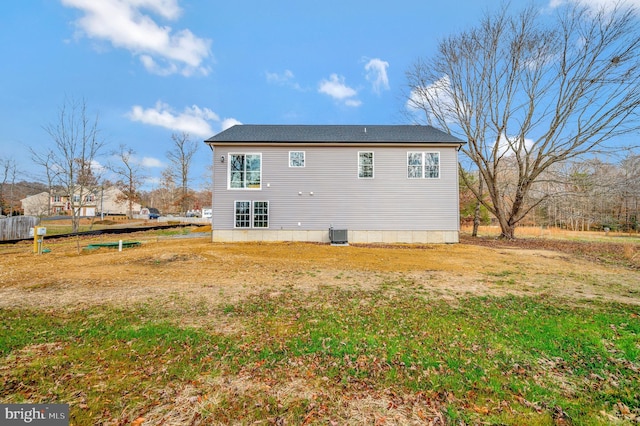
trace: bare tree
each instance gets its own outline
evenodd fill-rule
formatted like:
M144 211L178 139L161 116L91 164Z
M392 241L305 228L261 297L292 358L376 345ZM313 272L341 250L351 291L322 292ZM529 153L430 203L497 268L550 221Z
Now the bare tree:
M46 211L42 212L48 215L51 215L51 196L54 186L54 182L58 175L58 171L54 167L55 156L53 151L49 149L49 150L42 152L31 147L30 148L31 158L34 164L41 166L44 169L45 173L46 184L48 189L49 197Z
M181 134L172 134L173 148L166 153L169 160L171 173L179 184L179 195L176 204L180 207L182 214L188 211L193 202L191 191L189 187L190 177L190 168L193 157L198 150L199 146L198 142L190 139L189 134L184 132Z
M56 120L44 126L44 130L48 133L53 142L52 155L52 167L57 173L54 180L62 189L63 195L70 201L72 214L72 232L78 232L82 211L86 205L94 202L99 180L95 173L95 164L105 142L99 137L98 116L90 118L87 111L87 106L85 100L67 99L59 110Z
M496 14L486 14L477 27L442 40L433 59L417 61L407 73L409 89L408 106L424 114L423 119L468 141L462 149L477 170L489 197L483 200L478 186L469 186L479 200L498 220L503 238L513 239L517 224L545 198L531 199L531 190L548 168L555 164L608 148L617 137L639 130L637 109L640 104L640 27L634 9L617 6L611 10L594 11L583 6L565 5L556 10L555 15L541 18L533 6L513 16L506 7Z
M16 160L12 158L4 159L0 159L0 170L1 176L0 187L0 214L6 213L10 216L13 216L14 203L15 201L13 195L15 181L17 174L17 164ZM6 187L9 186L9 194L6 194Z
M153 205L158 207L163 211L174 211L175 207L176 207L174 203L178 198L177 194L178 192L174 177L170 167L167 167L161 171L161 178L160 185L152 193Z
M116 184L121 191L123 195L122 199L116 201L122 201L127 203L128 207L128 216L131 220L133 216L133 204L140 201L139 187L143 184L145 177L142 173L143 168L141 164L136 161L134 150L123 145L120 145L118 150L112 154L118 158L118 163L114 164L110 163L106 167L115 174L117 179Z

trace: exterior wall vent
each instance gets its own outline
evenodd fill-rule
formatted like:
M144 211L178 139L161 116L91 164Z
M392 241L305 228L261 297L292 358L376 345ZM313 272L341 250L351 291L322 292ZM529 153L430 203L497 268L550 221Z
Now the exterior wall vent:
M348 229L334 229L333 227L329 227L329 237L331 244L335 244L346 245L348 244Z

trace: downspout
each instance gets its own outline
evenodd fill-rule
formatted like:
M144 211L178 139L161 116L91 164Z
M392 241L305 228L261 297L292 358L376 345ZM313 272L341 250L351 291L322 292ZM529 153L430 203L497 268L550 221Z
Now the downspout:
M211 193L212 191L211 200L211 219L212 239L213 241L214 220L214 216L213 211L214 213L215 199L215 167L216 169L215 162L216 162L215 149L212 144L208 144L212 152L211 186Z
M460 193L459 182L460 178L459 176L460 172L459 153L462 145L459 145L455 152L456 154L456 171L455 175L456 181L455 185L456 193L456 206L457 204L456 212L457 220L456 218L457 236L457 243L461 242L460 241L460 235L461 231L460 226Z

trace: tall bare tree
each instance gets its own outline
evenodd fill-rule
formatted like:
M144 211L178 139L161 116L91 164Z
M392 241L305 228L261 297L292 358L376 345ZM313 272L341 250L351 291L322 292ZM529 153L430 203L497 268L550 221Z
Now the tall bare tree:
M11 158L4 159L0 158L0 214L5 213L12 217L14 210L14 204L15 202L13 194L15 181L18 171L17 170L17 163L15 159ZM6 190L7 186L9 187L8 195Z
M108 163L107 168L116 175L116 184L121 191L123 195L122 199L116 201L122 201L127 203L128 209L128 217L133 218L133 204L140 201L140 196L139 189L143 183L145 178L143 174L143 166L135 159L135 152L132 148L128 148L121 144L118 150L112 153L117 159L117 163Z
M422 120L441 127L469 142L461 148L477 170L489 197L483 200L478 186L470 185L477 198L498 220L503 238L513 239L517 224L545 198L530 199L532 187L551 165L611 147L616 138L639 130L638 109L640 102L640 25L635 10L618 5L612 9L596 11L570 3L556 9L553 16L541 16L532 6L517 14L511 14L507 6L495 14L487 13L476 27L440 41L436 54L432 58L417 61L407 72L409 89L408 106L423 114Z
M179 184L179 195L176 201L176 205L180 207L182 213L186 213L190 208L193 203L193 197L189 187L190 179L190 171L193 157L199 149L199 142L191 140L188 133L184 132L180 134L172 134L173 148L166 153L169 160L171 173Z
M99 135L98 122L98 116L90 117L85 100L66 99L58 112L56 120L42 127L52 139L53 145L51 150L53 157L52 167L57 173L54 182L62 188L63 194L71 202L72 212L72 229L74 233L78 231L83 208L88 204L93 202L98 185L98 179L96 175L95 164L105 144Z

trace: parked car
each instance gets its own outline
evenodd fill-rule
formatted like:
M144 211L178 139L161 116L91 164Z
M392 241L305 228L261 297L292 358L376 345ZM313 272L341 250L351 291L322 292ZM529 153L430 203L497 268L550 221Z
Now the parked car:
M156 208L150 207L148 208L149 212L149 219L157 219L160 217L160 213L158 209Z

